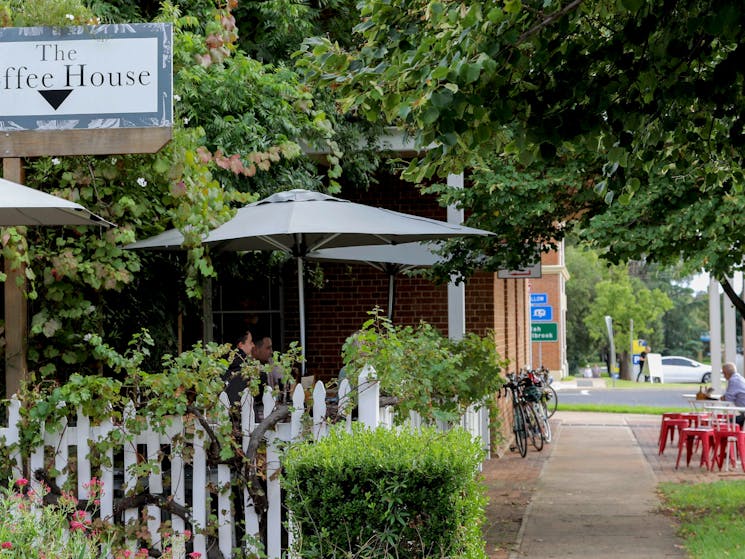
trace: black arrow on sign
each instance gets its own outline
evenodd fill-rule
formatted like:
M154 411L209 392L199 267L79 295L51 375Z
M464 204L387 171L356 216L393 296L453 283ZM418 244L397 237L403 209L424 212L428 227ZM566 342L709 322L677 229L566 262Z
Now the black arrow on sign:
M60 105L65 101L72 91L72 88L67 90L44 90L39 92L46 101L52 106L54 110L57 110Z

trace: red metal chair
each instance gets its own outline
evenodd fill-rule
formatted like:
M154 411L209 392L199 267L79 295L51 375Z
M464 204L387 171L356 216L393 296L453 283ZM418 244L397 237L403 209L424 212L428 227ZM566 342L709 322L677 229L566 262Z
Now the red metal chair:
M721 472L725 460L729 454L730 465L734 467L738 457L744 472L745 470L745 434L735 420L735 414L720 415L714 426L714 439L713 456L714 460L711 466L712 470L715 462Z
M711 453L713 449L715 429L710 427L686 427L681 430L680 434L677 459L675 468L678 469L684 447L686 451L686 465L689 466L693 452L693 446L695 441L697 447L701 443L702 452L700 462L700 466L706 465L707 469L711 469L712 465L712 458Z
M669 434L671 444L674 440L676 430L680 437L680 431L686 427L698 427L701 419L701 415L697 413L673 413L671 412L662 414L662 419L660 429L658 447L659 454L662 455L666 447L668 434Z
M686 418L672 418L670 419L663 419L660 431L658 452L661 456L665 450L669 432L670 443L673 444L675 432L677 431L680 439L681 430L692 426L690 420Z

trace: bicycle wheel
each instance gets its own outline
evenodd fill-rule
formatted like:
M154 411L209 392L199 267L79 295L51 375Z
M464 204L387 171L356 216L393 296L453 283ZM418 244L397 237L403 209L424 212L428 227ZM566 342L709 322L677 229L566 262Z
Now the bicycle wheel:
M549 418L553 416L557 408L558 402L558 398L556 390L552 386L548 385L543 388L543 394L541 400L541 402L545 409L545 413L547 418Z
M525 416L522 407L518 404L513 404L513 430L515 434L515 439L517 448L521 456L525 457L527 453L527 436Z
M526 430L533 446L538 451L542 451L544 444L544 440L539 423L539 419L536 414L536 410L532 404L525 403L523 408L526 421Z
M545 442L550 443L552 438L551 427L547 416L545 413L545 403L535 403L533 405L536 415L538 419L538 424L542 435Z

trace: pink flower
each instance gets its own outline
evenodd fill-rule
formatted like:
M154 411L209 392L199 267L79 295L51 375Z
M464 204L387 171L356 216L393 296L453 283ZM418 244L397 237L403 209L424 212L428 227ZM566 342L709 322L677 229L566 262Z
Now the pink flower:
M191 559L200 559L201 557L201 553L196 551L188 554L188 557Z
M77 520L74 520L70 522L70 526L71 530L79 530L84 531L85 529L85 525Z
M9 541L4 541L0 546L3 549L10 549L13 547L11 542Z
M15 482L18 487L25 487L29 483L28 479L24 478L20 478Z
M192 533L190 530L186 530L182 533L186 541L187 540L191 539L192 535Z

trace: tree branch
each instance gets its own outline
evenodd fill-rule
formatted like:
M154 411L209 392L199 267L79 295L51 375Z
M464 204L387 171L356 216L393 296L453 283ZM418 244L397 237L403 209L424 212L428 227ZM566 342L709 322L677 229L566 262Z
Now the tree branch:
M177 503L170 498L162 495L149 493L142 493L125 497L113 508L113 515L116 516L125 510L131 508L137 508L146 505L154 504L163 509L182 518L187 522L191 523L191 519L188 508Z
M551 14L542 21L538 23L528 30L523 33L518 37L517 44L524 42L529 37L535 34L545 27L551 24L558 19L577 8L581 4L583 0L574 0L558 11Z
M729 281L725 278L719 279L719 281L725 293L728 297L739 313L741 318L745 318L745 302L737 295Z
M187 411L195 417L206 433L211 443L208 448L209 459L213 461L217 458L218 450L217 450L219 442L217 436L207 420L199 410L192 405L187 405Z
M263 439L266 432L274 427L278 423L290 415L289 405L283 404L275 407L273 411L259 423L250 435L248 447L245 456L249 461L253 461L256 457L259 445Z

